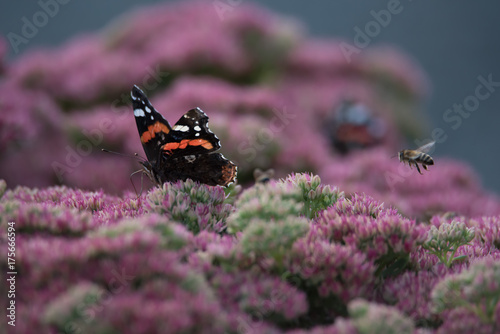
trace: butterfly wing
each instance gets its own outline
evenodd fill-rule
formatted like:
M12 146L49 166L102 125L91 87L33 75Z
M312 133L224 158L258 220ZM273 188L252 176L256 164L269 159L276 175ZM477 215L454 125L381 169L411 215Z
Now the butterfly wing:
M237 169L236 165L219 153L213 153L220 148L220 141L214 133L208 128L208 116L199 108L192 109L183 115L172 128L167 120L155 110L145 95L138 87L134 86L131 93L133 103L134 113L142 144L148 159L143 165L153 181L159 184L181 180L191 179L198 182L210 185L220 185L225 186L234 181L236 177Z
M207 154L215 151L220 148L220 142L216 135L208 128L208 117L200 108L196 108L190 110L182 116L176 124L172 128L168 142L163 145L162 149L165 155L172 157L192 155L196 156L202 154Z
M162 154L161 148L169 139L169 134L172 130L172 129L168 121L153 107L148 99L141 89L134 85L131 94L135 118L141 141L143 148L150 163L154 165L160 158Z
M237 168L235 164L219 153L212 153L208 154L202 154L195 156L181 156L171 157L163 160L162 167L158 172L161 183L168 182L174 182L180 180L193 179L191 180L213 186L217 185L225 186L234 181L237 173Z

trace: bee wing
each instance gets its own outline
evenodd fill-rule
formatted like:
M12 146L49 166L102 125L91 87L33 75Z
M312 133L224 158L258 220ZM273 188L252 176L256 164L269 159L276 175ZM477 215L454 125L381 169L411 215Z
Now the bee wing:
M420 147L416 149L416 151L424 153L428 153L434 146L435 145L435 141L434 141Z

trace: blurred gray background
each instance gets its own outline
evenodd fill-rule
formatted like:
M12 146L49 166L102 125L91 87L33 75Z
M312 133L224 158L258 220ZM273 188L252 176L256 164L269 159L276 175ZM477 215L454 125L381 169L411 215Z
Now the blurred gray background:
M372 39L370 45L391 44L410 55L427 73L431 86L431 94L426 102L426 108L431 124L430 130L441 127L448 137L446 141L436 147L435 157L447 156L466 161L478 172L486 188L500 193L500 180L498 176L500 163L500 87L496 88L462 124L455 131L443 118L444 113L456 103L461 105L468 96L473 95L478 84L478 76L492 76L493 81L500 83L500 1L488 0L477 2L466 0L429 1L417 0L364 0L352 1L346 0L306 2L302 0L255 0L260 4L276 12L296 18L306 26L310 35L320 37L339 37L353 44L356 26L364 30L365 23L374 20L370 11L378 12L392 3L400 2L401 12L392 16L389 24L381 29L380 33ZM98 31L119 15L141 5L160 1L150 0L139 2L130 0L58 0L62 3L58 13L25 45L20 45L18 53L10 52L7 58L11 60L28 50L42 46L56 46L62 44L74 35ZM9 32L20 33L24 17L30 18L41 9L39 1L13 1L0 5L0 34L6 37ZM238 5L251 0L219 0L231 4L238 10ZM44 3L51 0L39 0Z

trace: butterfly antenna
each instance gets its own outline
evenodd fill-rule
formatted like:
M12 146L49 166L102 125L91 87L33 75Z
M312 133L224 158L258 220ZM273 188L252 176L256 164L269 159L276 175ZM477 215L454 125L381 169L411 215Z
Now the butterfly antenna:
M142 161L146 161L146 159L140 156L139 155L138 153L134 153L134 155L125 154L108 150L106 149L101 149L102 152L110 153L118 155L124 157L131 158Z

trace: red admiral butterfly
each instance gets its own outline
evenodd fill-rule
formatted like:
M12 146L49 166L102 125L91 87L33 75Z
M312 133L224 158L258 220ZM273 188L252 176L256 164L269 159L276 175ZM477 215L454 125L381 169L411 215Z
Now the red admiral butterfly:
M216 135L208 128L208 116L199 108L192 109L185 113L172 128L169 123L151 104L144 93L135 84L131 92L135 118L141 141L148 160L141 162L146 172L152 181L160 185L167 182L190 179L204 184L225 186L234 181L236 176L237 168L235 164L228 160L221 153L215 153L220 147L220 142Z
M347 154L350 150L366 148L380 144L383 140L386 131L384 122L380 119L374 116L368 107L360 103L351 100L347 100L342 102L335 114L335 116L327 121L326 130L329 134L331 143L336 150L342 154Z

